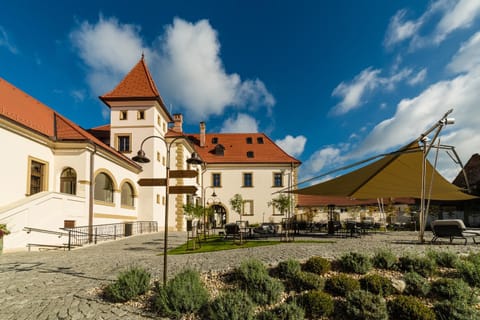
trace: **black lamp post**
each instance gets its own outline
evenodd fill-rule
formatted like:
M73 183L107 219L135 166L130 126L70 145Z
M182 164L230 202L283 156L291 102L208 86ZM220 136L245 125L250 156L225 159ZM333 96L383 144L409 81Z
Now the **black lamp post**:
M166 197L165 204L165 218L164 222L165 226L164 236L163 269L163 284L165 285L167 281L167 262L168 240L168 225L169 203L169 186L170 164L170 150L172 145L176 140L180 139L184 139L184 137L175 137L169 144L164 138L160 136L156 136L152 135L147 137L141 142L140 149L137 153L138 154L131 159L134 161L140 163L146 163L150 162L150 159L146 157L143 147L144 142L148 140L153 138L157 138L164 142L165 146L167 150L166 171L166 178L165 193ZM191 157L185 161L190 164L202 164L203 162L196 153L192 153Z
M213 190L211 197L213 197L214 198L218 196L216 194L213 186L208 186L203 189L203 193L202 197L203 201L203 226L204 240L206 240L206 191L208 188L212 188Z

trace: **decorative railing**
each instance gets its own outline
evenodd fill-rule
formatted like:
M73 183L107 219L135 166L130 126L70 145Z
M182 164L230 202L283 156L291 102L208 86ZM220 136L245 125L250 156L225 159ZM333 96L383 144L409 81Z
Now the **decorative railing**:
M70 228L60 228L68 233L68 249L69 249L91 243L96 244L101 241L114 240L124 237L146 233L158 232L158 223L155 221L137 221L133 222L129 222L88 226L82 226Z

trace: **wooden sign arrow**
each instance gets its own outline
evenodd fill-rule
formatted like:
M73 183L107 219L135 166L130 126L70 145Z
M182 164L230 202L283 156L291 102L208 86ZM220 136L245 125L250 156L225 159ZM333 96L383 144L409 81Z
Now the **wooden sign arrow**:
M195 178L198 174L198 172L194 170L171 170L169 174L170 178Z
M166 186L166 179L164 178L144 178L138 180L138 184L141 186Z
M195 194L197 190L198 189L194 186L170 186L169 189L169 193L172 194Z

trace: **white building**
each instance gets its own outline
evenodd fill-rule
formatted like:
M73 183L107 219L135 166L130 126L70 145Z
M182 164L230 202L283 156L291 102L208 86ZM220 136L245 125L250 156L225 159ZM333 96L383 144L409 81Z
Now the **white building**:
M156 221L160 230L164 229L165 207L169 205L168 230L184 230L183 204L187 201L188 194L172 194L166 199L165 186L139 186L139 179L165 179L168 159L170 154L170 170L195 170L200 174L195 178L173 178L168 180L170 186L196 186L200 197L214 190L218 196L213 203L226 222L240 220L230 212L229 199L237 192L246 200L244 213L250 222L278 221L282 218L266 203L272 199L272 192L287 186L285 181L296 182L299 161L289 156L263 134L205 134L205 124L201 124L200 135L187 135L182 132L183 115L171 116L166 108L143 58L134 67L112 91L99 98L111 108L110 124L87 131L4 80L0 78L0 139L9 156L2 157L0 169L0 223L5 224L12 233L4 238L4 251L24 249L30 244L62 244L67 241L63 236L42 231L59 231L66 226L94 226L105 224L141 221ZM136 154L145 138L152 136L143 143L143 150L151 162L139 164L131 160ZM195 150L205 162L202 166L190 166L186 161ZM25 228L40 229L28 233Z

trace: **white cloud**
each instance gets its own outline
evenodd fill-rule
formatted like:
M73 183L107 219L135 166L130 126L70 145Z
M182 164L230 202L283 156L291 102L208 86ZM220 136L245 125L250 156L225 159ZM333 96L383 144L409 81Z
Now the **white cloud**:
M300 168L301 172L302 180L309 177L317 176L322 169L329 166L334 167L338 167L338 165L342 160L341 155L341 149L333 146L329 146L322 149L318 150L311 155L308 160L304 162Z
M196 23L192 23L176 18L173 23L167 27L165 35L161 44L162 48L162 53L158 75L160 79L161 86L174 103L181 105L187 110L191 121L199 120L213 114L218 115L222 113L227 106L254 107L261 105L272 107L276 101L266 88L263 82L259 79L242 81L239 75L235 73L229 74L225 71L220 55L220 45L216 32L207 20L201 20Z
M476 0L459 0L454 3L450 2L453 5L449 6L446 6L445 15L441 19L438 24L436 29L436 33L435 42L439 43L445 39L449 34L456 30L461 29L469 28L478 17L480 14L480 1Z
M341 82L333 91L332 96L336 96L343 99L333 108L331 112L336 115L340 115L348 113L350 111L359 107L366 102L365 96L378 88L384 88L388 90L393 90L397 84L411 76L412 70L406 68L394 73L388 77L380 77L381 70L369 67L356 76L350 83Z
M220 131L223 133L247 133L258 132L258 124L256 120L252 117L246 114L239 113L236 118L229 118L225 120Z
M405 19L407 11L403 9L397 12L391 19L385 36L384 45L388 48L407 39L411 38L417 33L423 22L420 20L416 21L410 20Z
M5 29L1 26L0 27L0 47L4 47L13 54L17 54L18 52L18 50L14 44L12 44Z
M233 106L252 110L265 105L269 110L275 103L275 99L260 79L242 81L237 73L228 74L225 70L220 55L220 46L217 33L206 19L193 23L178 18L174 19L173 24L166 26L164 34L159 35L157 43L153 45L145 45L142 39L140 26L120 23L116 18L100 18L97 23L82 22L77 29L71 32L70 37L73 44L78 50L78 54L88 68L87 80L94 95L103 94L111 90L139 60L142 52L144 52L151 72L157 82L161 94L168 104L173 103L175 107L181 108L189 114L188 121L204 120L210 116L222 114L226 107Z
M409 85L413 86L423 82L425 79L427 74L427 70L428 69L424 68L421 70L414 76L407 81Z
M455 73L466 72L478 65L480 65L480 32L476 32L467 42L463 44L455 55L450 63L447 67L449 70Z
M376 125L357 150L349 156L358 157L373 153L377 154L405 144L415 139L428 128L437 122L448 109L453 108L454 112L451 116L456 118L456 125L448 126L443 132L442 143L455 146L463 162L480 149L480 136L476 134L480 117L480 108L478 108L478 92L480 92L480 67L476 67L467 74L463 74L451 80L441 81L432 85L415 98L402 100L398 105L396 112L392 118L387 119Z
M104 94L113 89L113 88L139 60L142 52L150 52L143 44L139 33L141 29L137 26L128 24L121 24L116 18L106 18L100 17L96 24L91 24L88 22L81 23L79 27L70 34L70 38L73 44L78 50L79 55L88 68L87 81L92 91L96 95Z
M290 135L287 135L284 139L278 140L275 141L276 144L286 152L290 155L294 157L300 156L303 153L304 149L307 139L305 136L301 135L294 137Z
M85 97L85 91L83 90L72 90L70 93L72 97L73 97L76 102L80 102L84 101Z

